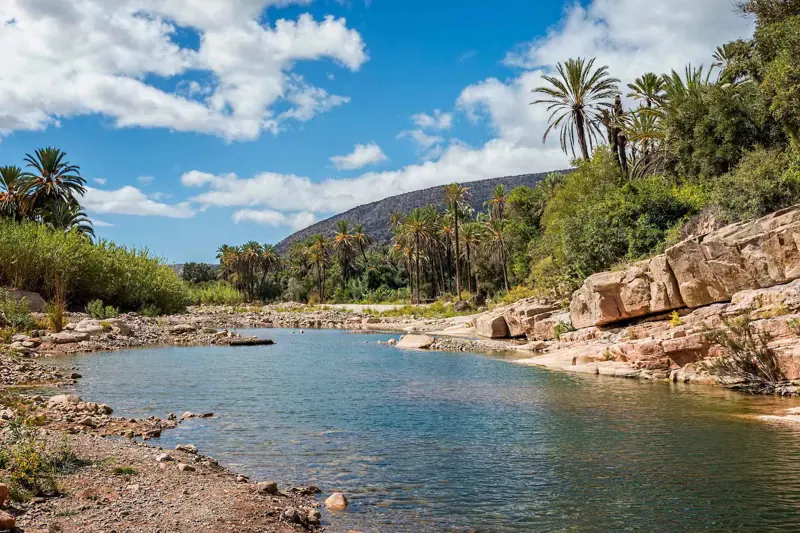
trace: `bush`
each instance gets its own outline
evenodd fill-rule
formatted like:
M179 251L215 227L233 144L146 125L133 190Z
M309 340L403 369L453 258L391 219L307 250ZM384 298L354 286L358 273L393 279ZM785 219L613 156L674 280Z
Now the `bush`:
M725 380L728 387L757 393L773 393L784 377L775 351L769 347L770 336L765 332L755 330L749 317L743 316L725 322L726 329L717 330L707 333L707 339L723 348L725 354L716 361L710 364L709 368Z
M119 316L119 309L112 306L105 306L102 300L92 300L86 307L86 311L93 319L102 320Z
M245 300L244 294L229 283L225 281L214 281L195 285L189 285L189 291L191 302L195 305L231 305L241 303Z
M53 331L57 333L61 332L63 330L65 314L66 310L63 301L53 301L47 303L44 310L47 319L48 327Z
M75 305L83 305L94 299L101 299L123 310L135 310L150 304L166 313L181 312L189 303L187 286L168 266L145 250L128 249L103 240L95 244L74 232L55 231L40 224L29 222L18 223L4 218L0 223L0 283L38 292L47 298L53 298L62 291L67 301Z
M6 324L10 330L18 332L30 330L35 328L36 323L30 313L28 301L24 298L18 299L10 296L7 292L0 289L0 314L4 314Z

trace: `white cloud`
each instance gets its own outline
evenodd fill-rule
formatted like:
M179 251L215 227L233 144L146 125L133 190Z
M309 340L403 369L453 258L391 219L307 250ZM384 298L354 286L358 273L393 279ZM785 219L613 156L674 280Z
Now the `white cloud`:
M418 146L422 150L426 150L437 144L444 142L444 138L436 135L428 135L420 129L414 130L407 130L400 133L397 137L399 139L407 137L412 139Z
M235 223L250 222L276 227L285 226L289 226L295 231L305 228L313 224L317 219L313 213L307 212L288 213L288 214L273 210L239 210L234 213L232 218Z
M101 185L105 185L107 181L107 179L105 178L95 178L94 181L99 184Z
M156 179L152 176L141 176L137 177L137 180L140 184L147 185L151 184Z
M108 191L87 187L86 192L81 201L86 210L93 213L150 216L161 216L171 218L190 218L194 216L195 212L188 203L181 203L172 205L158 202L148 197L140 190L131 186L125 186L119 189Z
M252 140L265 131L279 132L286 120L305 120L347 101L346 97L330 95L323 89L309 85L290 72L298 61L329 59L354 72L368 59L360 33L347 27L345 20L327 17L319 21L304 13L295 20L280 19L267 26L258 22L263 10L269 6L308 2L304 0L97 0L5 0L0 3L0 46L5 52L4 68L0 72L0 134L21 130L41 130L58 123L61 118L97 113L111 118L117 127L153 127L218 135L230 140ZM198 35L199 48L179 45L175 39L177 31ZM196 76L197 80L175 82L173 91L169 84L178 77ZM274 107L288 103L289 110L279 114ZM80 39L65 27L80 31Z
M115 225L98 219L91 219L91 221L94 227L115 227Z
M444 113L439 109L435 109L432 115L424 113L415 114L411 118L412 120L418 128L425 129L446 130L452 127L453 116L452 113Z
M338 170L351 170L363 168L364 166L377 164L388 160L387 157L376 143L372 142L366 145L356 144L353 151L349 154L342 156L331 156L330 160Z

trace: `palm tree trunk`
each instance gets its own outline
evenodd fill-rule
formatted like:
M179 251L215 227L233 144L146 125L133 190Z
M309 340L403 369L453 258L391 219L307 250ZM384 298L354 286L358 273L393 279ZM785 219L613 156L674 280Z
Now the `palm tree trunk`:
M472 284L472 272L471 263L470 246L468 242L466 244L466 257L467 275L468 291L474 295Z
M449 293L452 289L452 245L450 237L448 235L447 240L446 250L447 276L446 289Z
M453 204L454 216L455 238L455 254L456 276L456 285L457 299L461 302L461 284L460 261L459 238L458 215L458 207L456 203Z
M415 236L415 249L416 257L415 255L416 285L416 302L417 304L421 303L420 294L420 261L419 238L418 232Z
M510 290L507 271L507 261L506 256L505 249L503 244L501 244L501 252L502 268L506 292L509 292Z
M578 139L581 152L584 160L590 161L590 157L588 147L586 136L584 117L582 111L577 113L576 118L576 126Z

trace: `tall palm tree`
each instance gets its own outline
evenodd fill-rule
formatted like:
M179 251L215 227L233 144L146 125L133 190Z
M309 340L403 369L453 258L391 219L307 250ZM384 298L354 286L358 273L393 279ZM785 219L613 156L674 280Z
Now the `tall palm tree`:
M544 75L543 78L549 85L536 88L532 92L542 95L543 99L535 100L533 104L544 104L550 113L549 124L543 138L543 143L553 129L560 129L561 149L568 154L568 144L574 158L576 140L583 159L589 161L591 151L600 132L599 126L600 120L599 111L612 105L612 100L618 92L617 86L619 80L609 76L607 65L594 69L595 58L587 61L583 58L571 59L556 65L557 76Z
M445 249L446 277L445 290L449 292L452 286L452 245L454 238L454 227L450 220L443 218L439 228L438 234Z
M369 247L372 242L372 237L363 231L363 224L359 223L354 225L352 236L353 242L358 248L363 258L365 266L368 264L367 257L365 251L367 247Z
M55 229L60 229L68 232L73 230L86 237L93 239L95 235L92 223L78 202L74 200L66 202L56 202L48 206L43 210L42 221L47 225Z
M700 90L710 83L712 69L704 74L704 69L703 65L695 68L690 64L686 66L683 77L673 69L670 74L664 75L664 88L666 101L672 106L679 105L688 96Z
M265 243L262 247L260 262L265 279L269 272L274 272L275 276L275 281L277 281L281 262L281 258L275 245Z
M486 236L486 246L500 264L503 275L503 279L506 291L510 291L507 269L507 254L505 240L505 221L496 219L491 219L485 222Z
M78 166L65 161L66 153L54 147L50 147L36 150L33 155L27 153L24 159L27 168L33 169L23 173L23 178L28 189L33 207L37 209L50 202L60 202L75 199L85 193L85 179L80 176L80 170Z
M649 72L635 79L633 83L627 84L630 91L627 96L643 103L646 108L650 109L663 103L665 95L664 90L665 83L663 77L651 72Z
M492 198L485 203L489 206L492 218L503 219L504 211L507 200L507 192L505 188L502 184L497 184L494 189Z
M329 252L328 254L329 242L322 234L316 234L310 240L308 246L308 256L311 263L315 266L317 273L318 296L321 303L325 301L325 294L324 290L325 280L325 273L329 259Z
M0 168L0 217L4 216L12 218L20 221L23 217L27 195L27 189L22 174L22 170L16 166L5 166Z
M422 246L429 236L429 223L426 215L422 209L416 208L406 217L402 231L406 240L412 243L415 265L414 269L416 281L416 304L421 303L420 274L420 261L422 254Z
M444 202L448 205L452 212L453 220L455 247L456 284L457 299L461 301L461 281L460 258L459 227L459 210L466 202L469 192L468 188L457 183L444 186Z
M480 247L482 240L482 229L481 225L475 222L465 223L462 229L462 237L465 247L465 252L466 266L468 285L468 292L475 294L478 292L477 270L473 270L472 259L473 259L472 252L476 250Z
M354 242L349 230L349 220L340 220L336 222L336 232L333 239L334 250L340 266L342 275L342 286L346 285L348 281L352 263L354 256Z

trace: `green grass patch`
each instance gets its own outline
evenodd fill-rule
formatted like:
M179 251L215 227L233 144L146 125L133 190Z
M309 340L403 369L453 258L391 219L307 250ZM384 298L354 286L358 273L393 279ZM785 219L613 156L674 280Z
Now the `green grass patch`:
M245 295L226 281L212 281L195 284L189 284L188 287L190 298L194 305L234 305L239 304L245 301Z

